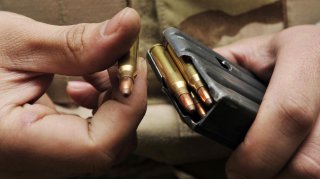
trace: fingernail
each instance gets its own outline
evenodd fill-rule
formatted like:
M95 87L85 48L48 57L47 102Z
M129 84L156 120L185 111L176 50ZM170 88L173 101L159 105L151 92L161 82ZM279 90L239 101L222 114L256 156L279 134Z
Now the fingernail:
M126 14L132 9L127 7L128 8L125 8L119 12L111 19L107 21L103 24L101 28L101 32L102 36L105 36L110 35L118 30L120 23L122 18L126 16Z

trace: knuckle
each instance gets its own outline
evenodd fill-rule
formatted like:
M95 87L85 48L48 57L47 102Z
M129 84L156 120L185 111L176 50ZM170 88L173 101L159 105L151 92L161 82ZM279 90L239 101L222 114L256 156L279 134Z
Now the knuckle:
M306 97L302 94L300 94L300 97L294 96L296 97L287 97L287 99L283 102L279 103L279 107L281 115L283 118L285 126L286 132L290 137L293 134L300 133L304 133L310 130L314 123L315 119L315 117L312 110L312 107L309 107L308 101Z
M86 29L86 24L83 23L81 24L74 25L66 31L65 36L65 42L68 56L72 58L73 59L80 59L83 54L83 53L85 46L84 40L84 36Z

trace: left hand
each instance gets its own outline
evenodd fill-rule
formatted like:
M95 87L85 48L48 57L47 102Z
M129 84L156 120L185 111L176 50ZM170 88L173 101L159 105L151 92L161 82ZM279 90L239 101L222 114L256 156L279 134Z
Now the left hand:
M244 140L233 153L227 164L226 172L229 178L320 178L320 118L319 114L320 108L320 28L315 26L300 26L291 28L278 33L243 40L225 47L214 49L220 54L230 60L241 65L255 73L262 80L269 83L268 87L255 120L247 134Z

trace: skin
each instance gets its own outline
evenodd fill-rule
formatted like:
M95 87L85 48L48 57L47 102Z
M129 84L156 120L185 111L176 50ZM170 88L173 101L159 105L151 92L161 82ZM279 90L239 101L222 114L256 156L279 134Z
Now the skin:
M243 143L234 151L227 164L226 171L228 178L320 178L320 118L319 114L320 108L320 27L310 25L293 27L274 34L243 40L235 43L215 50L222 55L234 62L239 64L252 71L262 80L268 83L268 87L254 123L247 134Z
M84 174L105 172L113 164L121 159L134 149L136 141L136 129L146 110L147 92L146 76L147 72L145 59L138 59L138 70L134 88L131 96L124 99L117 89L118 85L116 61L128 51L138 34L140 26L140 18L134 10L126 8L109 20L102 23L61 26L47 25L19 15L7 12L0 12L0 81L0 178L64 178ZM52 102L45 92L50 84L54 74L82 76L90 82L71 82L67 88L69 95L81 104L85 104L94 109L95 113L89 121L74 115L60 114L54 107Z

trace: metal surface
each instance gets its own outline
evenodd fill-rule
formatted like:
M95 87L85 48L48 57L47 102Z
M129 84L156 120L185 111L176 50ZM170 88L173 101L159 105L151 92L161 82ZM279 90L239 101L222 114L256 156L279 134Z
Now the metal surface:
M120 83L119 88L120 92L125 96L129 96L131 93L134 83L134 77L136 73L137 57L138 50L139 46L139 39L137 39L134 43L130 49L129 53L124 56L119 60L118 65L120 79Z

